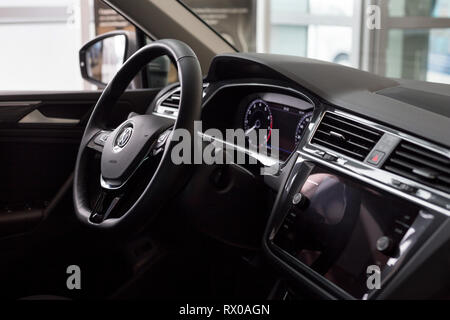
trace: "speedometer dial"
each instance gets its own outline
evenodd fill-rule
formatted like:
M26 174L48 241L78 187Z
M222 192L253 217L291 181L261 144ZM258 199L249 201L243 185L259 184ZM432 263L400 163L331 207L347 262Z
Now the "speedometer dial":
M308 126L311 121L313 114L313 112L308 112L310 113L306 113L300 120L297 126L295 137L295 143L298 144L301 140Z
M248 138L249 142L254 145L262 145L267 144L270 138L272 130L273 124L273 119L271 111L267 103L262 100L254 100L250 105L247 110L245 114L244 123L244 127L245 133ZM265 140L258 142L259 131L264 129L266 131L263 138Z

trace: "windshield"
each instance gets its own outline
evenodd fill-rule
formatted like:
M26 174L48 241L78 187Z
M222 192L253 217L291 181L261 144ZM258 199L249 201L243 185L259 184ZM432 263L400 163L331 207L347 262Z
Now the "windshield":
M338 63L392 78L412 79L450 84L450 0L400 0L378 1L379 5L367 5L365 0L182 0L186 5L239 51L284 54L300 56Z

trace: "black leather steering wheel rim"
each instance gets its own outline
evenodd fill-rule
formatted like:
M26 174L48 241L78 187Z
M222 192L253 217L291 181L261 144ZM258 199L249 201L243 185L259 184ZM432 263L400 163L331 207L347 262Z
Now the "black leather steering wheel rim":
M197 134L194 130L194 122L200 119L202 95L202 75L199 62L195 54L189 46L178 40L169 39L156 41L142 48L129 58L104 90L95 107L88 122L79 148L74 175L74 184L73 193L75 213L82 222L90 226L106 229L110 229L120 225L122 226L145 219L149 219L174 191L182 177L189 169L189 164L176 165L171 161L170 152L176 143L169 138L163 156L153 176L143 192L138 199L121 217L104 220L100 223L95 223L91 220L92 210L89 206L89 197L87 189L86 171L88 163L88 158L87 146L106 125L106 115L116 103L133 79L143 67L156 58L167 55L177 67L181 91L179 113L173 129L184 129L189 132L191 138L195 139Z

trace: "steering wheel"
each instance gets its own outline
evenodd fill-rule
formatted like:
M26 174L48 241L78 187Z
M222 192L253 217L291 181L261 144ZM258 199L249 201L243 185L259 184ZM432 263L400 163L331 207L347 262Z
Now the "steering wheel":
M132 223L142 223L145 219L150 219L175 191L189 171L190 166L186 164L176 165L171 161L171 151L177 142L173 139L172 130L183 129L189 132L192 146L196 135L193 122L200 119L202 95L202 75L199 61L191 48L184 43L176 40L158 40L144 47L129 58L104 90L97 103L86 126L78 153L74 175L74 206L76 214L81 221L90 226L105 229ZM154 59L166 54L177 67L181 91L179 113L176 121L151 114L139 115L131 114L127 120L114 129L109 126L108 120L113 107L139 71Z

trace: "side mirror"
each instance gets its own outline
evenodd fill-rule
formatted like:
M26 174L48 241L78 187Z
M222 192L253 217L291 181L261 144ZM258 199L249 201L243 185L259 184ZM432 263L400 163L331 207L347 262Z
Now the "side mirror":
M100 87L104 88L113 78L116 73L121 67L128 57L130 48L130 40L129 33L124 31L116 31L101 35L88 42L80 49L79 53L81 74L84 79Z

